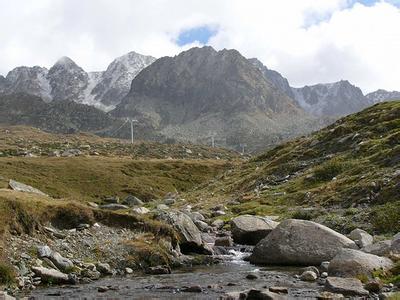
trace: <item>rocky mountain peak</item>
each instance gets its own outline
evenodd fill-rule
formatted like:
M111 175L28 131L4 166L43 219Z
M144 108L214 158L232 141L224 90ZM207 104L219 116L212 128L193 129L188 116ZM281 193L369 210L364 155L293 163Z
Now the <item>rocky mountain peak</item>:
M90 94L95 101L107 107L113 107L118 104L119 104L122 98L126 96L130 89L131 83L133 79L138 73L156 60L154 57L142 55L132 51L117 58L108 66L106 71L99 77Z
M40 97L45 101L51 101L51 97L50 95L51 89L48 82L47 78L48 70L45 68L37 66L31 67L22 66L13 69L8 73L6 78L7 82L7 92L10 93L16 92L25 93L30 93L36 95Z
M64 57L59 58L56 62L53 67L58 66L66 68L73 68L78 67L76 63L70 58L66 56L62 56Z
M344 116L361 110L371 104L370 100L364 96L360 88L356 87L347 80L341 80L337 82L322 84L318 84L301 88L292 88L296 100L302 108L316 116Z
M51 67L48 73L48 77L51 88L51 93L53 100L61 101L65 100L69 100L77 102L83 102L84 98L84 89L88 86L89 78L87 73L72 60L67 57L62 57Z
M216 138L220 138L225 140L224 144L231 146L243 142L245 133L247 137L256 134L260 134L260 140L281 125L285 127L293 119L300 118L307 119L306 114L297 107L295 102L275 87L261 75L260 71L236 50L226 50L217 51L210 47L195 48L185 51L174 57L164 57L159 59L138 74L132 82L131 90L111 114L121 117L132 116L139 119L156 133L168 138L196 141L209 138L210 132L216 133Z
M398 91L389 91L382 89L377 89L379 90L370 93L366 95L367 98L374 103L377 103L387 101L400 100L400 92Z

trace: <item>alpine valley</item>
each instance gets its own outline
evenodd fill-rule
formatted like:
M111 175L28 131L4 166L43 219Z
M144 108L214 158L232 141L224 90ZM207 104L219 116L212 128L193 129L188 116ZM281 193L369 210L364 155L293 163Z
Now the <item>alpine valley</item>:
M398 92L376 91L365 96L360 89L345 80L333 83L293 88L281 74L266 67L257 58L247 59L234 49L217 51L208 46L200 48L193 48L174 57L163 57L159 59L131 52L113 60L104 72L87 72L68 57L62 57L49 69L37 66L31 67L22 66L11 70L6 77L0 76L0 124L34 126L50 132L66 132L88 131L103 136L131 138L130 127L126 123L127 118L135 119L133 132L135 139L162 142L186 142L208 144L213 140L216 145L238 150L255 152L274 145L281 141L309 133L331 123L340 117L359 111L375 103L398 98Z

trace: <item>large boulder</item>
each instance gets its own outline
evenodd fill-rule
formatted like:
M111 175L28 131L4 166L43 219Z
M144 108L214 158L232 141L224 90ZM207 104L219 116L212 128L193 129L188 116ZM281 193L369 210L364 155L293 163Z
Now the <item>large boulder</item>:
M32 267L32 271L38 276L42 279L43 282L56 283L68 283L69 281L68 275L54 269L50 269L42 267Z
M311 221L293 219L289 219L282 222L255 246L254 250L250 258L250 262L262 264L289 265L320 265L322 262L331 260L342 248L358 248L354 242L345 236L325 226Z
M10 181L9 179L9 188L15 191L30 193L38 194L41 195L46 196L48 195L39 190L31 186L16 181L11 179Z
M132 195L128 195L123 201L121 204L126 205L131 207L134 206L143 206L144 203L138 198Z
M391 245L391 250L393 253L400 254L400 232L398 233L393 237Z
M74 266L73 262L67 258L66 258L62 256L57 252L55 252L53 251L49 257L50 259L58 269L65 271L70 271Z
M349 237L351 239L361 248L369 245L373 244L373 236L361 229L354 229L354 230L350 232Z
M353 278L328 277L325 284L325 289L332 292L336 293L340 293L346 296L369 296L369 291L365 290L362 283L359 279Z
M159 211L157 217L157 218L166 222L174 227L177 232L179 236L179 243L182 253L195 253L212 254L209 248L204 244L202 239L201 232L188 215L179 211Z
M369 254L359 250L349 249L342 249L330 262L328 269L329 276L350 277L355 277L360 275L364 275L372 277L372 272L376 270L387 270L393 267L393 262L389 259L384 257L380 257L372 254Z
M391 251L392 241L390 240L385 240L369 245L368 245L362 248L361 251L372 254L380 256L385 256L389 255Z
M258 216L246 215L242 215L231 220L231 230L233 239L235 243L240 244L251 245L255 245L262 239L268 235L279 223L263 217Z

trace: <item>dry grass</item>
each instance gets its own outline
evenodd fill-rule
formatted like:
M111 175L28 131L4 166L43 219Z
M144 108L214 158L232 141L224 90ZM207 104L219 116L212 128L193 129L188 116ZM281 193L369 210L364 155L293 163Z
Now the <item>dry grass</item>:
M99 157L50 158L46 157L36 158L0 158L0 175L4 180L0 180L0 187L7 187L7 179L13 179L35 187L56 198L67 198L79 201L97 201L106 196L116 195L122 197L133 194L145 200L162 197L169 192L177 192L188 191L196 185L209 180L221 172L228 166L226 162L214 160L133 160L129 158Z

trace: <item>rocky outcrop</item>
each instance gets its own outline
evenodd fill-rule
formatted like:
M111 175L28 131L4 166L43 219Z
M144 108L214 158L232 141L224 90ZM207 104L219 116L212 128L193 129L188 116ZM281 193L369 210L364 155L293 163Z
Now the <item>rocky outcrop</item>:
M182 253L196 253L211 254L212 252L203 242L200 230L198 228L187 214L177 211L159 211L157 217L159 219L164 221L173 226L173 227L177 232L179 236L179 243Z
M377 270L381 270L386 271L393 267L393 262L389 259L384 257L380 257L372 254L365 253L361 251L352 249L342 249L330 262L328 269L328 273L330 276L349 277L355 277L360 275L364 275L372 277L372 273Z
M14 180L10 179L9 182L9 188L15 191L31 193L47 196L46 194L39 190L31 186L27 185L23 183L18 182Z
M264 217L248 215L243 215L232 219L230 223L232 235L234 242L238 244L251 245L255 245L262 239L268 235L279 223Z
M373 237L365 231L361 229L354 229L354 230L350 232L349 237L351 239L361 248L372 244L373 242Z
M302 220L288 219L280 223L267 237L263 239L256 245L250 258L250 262L261 264L290 265L319 265L324 261L330 260L343 248L359 248L353 241L329 228L314 222Z

